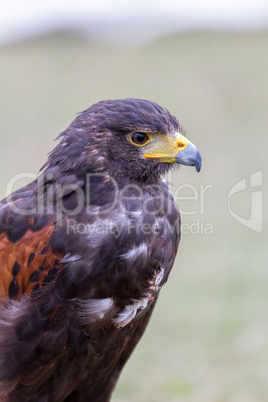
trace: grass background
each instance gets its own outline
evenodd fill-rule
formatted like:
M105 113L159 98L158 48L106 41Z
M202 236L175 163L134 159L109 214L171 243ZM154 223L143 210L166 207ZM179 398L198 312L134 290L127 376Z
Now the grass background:
M7 184L13 176L22 172L36 173L54 145L53 140L74 118L75 114L101 99L130 97L139 97L156 101L176 115L186 129L188 137L198 146L203 158L203 167L199 175L190 167L183 167L173 172L170 178L175 192L181 185L193 185L197 192L199 199L179 200L181 210L195 213L181 217L191 230L184 230L177 259L168 283L163 289L156 309L147 331L124 370L113 396L112 402L256 402L267 401L268 384L267 251L267 211L268 43L268 32L254 34L192 33L164 38L142 47L120 48L91 43L82 38L66 35L54 35L0 48L0 131L1 147L0 170L0 193L4 198ZM245 178L249 187L249 176L259 170L263 170L263 232L257 233L239 224L229 213L227 205L228 193L234 184ZM251 192L246 190L234 196L231 201L232 210L238 214L250 218ZM202 210L200 202L201 188L209 185ZM182 197L193 196L193 190L185 187L178 194ZM211 228L212 234L203 233L202 226ZM25 181L17 181L16 186L23 185Z

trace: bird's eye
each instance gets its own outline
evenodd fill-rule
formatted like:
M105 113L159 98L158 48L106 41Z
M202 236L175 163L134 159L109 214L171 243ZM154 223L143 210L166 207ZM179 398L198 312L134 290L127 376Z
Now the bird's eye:
M150 139L148 135L144 133L136 132L137 133L133 133L130 138L132 143L134 143L136 145L145 145Z

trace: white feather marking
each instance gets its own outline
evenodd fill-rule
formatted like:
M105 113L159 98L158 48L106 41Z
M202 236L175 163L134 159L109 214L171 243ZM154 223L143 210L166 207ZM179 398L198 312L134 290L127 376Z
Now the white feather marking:
M100 206L94 205L89 205L87 208L87 213L93 215L97 215L99 214Z
M95 160L98 162L105 160L106 159L102 156L100 156Z
M77 261L82 258L81 257L81 256L74 254L75 255L71 255L71 253L68 253L64 255L64 256L61 260L62 263L73 262Z
M115 238L119 237L122 231L125 226L125 215L123 214L118 215L120 216L116 216L114 220L110 219L101 219L98 215L98 217L94 223L90 225L87 225L86 230L88 237L90 241L97 244L99 241L103 241L104 236L108 236L112 234ZM100 209L100 213L101 215L101 211Z
M150 285L147 293L147 297L137 301L130 305L125 306L124 308L113 321L114 325L118 328L122 328L128 324L136 317L138 310L142 310L146 308L149 302L154 299L154 296L159 290L164 277L164 268L161 268L160 271L156 272L153 278L149 283ZM134 250L130 250L127 254Z
M118 315L113 321L114 323L119 329L124 327L134 319L136 315L138 310L142 310L146 308L148 304L149 300L148 298L145 298L138 301L131 305L126 306Z
M128 262L133 262L140 258L147 259L148 247L146 243L143 243L139 245L139 246L129 250L128 252L122 255L121 254L121 258L130 261Z
M82 325L87 325L91 324L96 321L99 320L103 319L105 315L109 313L112 309L114 305L114 302L112 298L105 298L103 299L97 299L79 300L78 303L79 310L78 311L79 318Z
M163 279L164 275L164 268L161 268L160 272L155 275L154 285L158 288L161 283Z

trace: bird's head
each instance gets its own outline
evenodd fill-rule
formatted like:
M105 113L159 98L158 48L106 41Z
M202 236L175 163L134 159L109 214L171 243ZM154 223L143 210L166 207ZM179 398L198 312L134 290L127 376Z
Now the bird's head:
M50 166L54 163L63 165L66 169L74 167L81 169L85 172L106 172L113 176L123 176L139 180L150 180L150 178L156 178L165 173L176 164L195 166L196 170L200 171L202 162L200 154L196 147L186 138L182 134L181 126L177 120L170 112L153 102L140 99L129 98L114 100L106 100L95 104L80 114L64 132L60 135L61 139L60 143L51 154L48 161Z

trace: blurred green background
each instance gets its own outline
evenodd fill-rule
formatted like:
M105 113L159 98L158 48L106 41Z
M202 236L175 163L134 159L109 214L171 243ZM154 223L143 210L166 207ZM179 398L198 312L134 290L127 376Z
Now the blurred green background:
M141 47L126 48L92 43L77 36L58 34L0 48L0 123L1 131L0 186L1 197L5 196L7 184L14 175L24 172L36 173L46 159L46 155L54 146L53 139L75 118L75 114L101 99L135 97L153 100L170 110L180 120L188 136L200 150L203 158L203 168L198 175L193 168L183 167L174 171L168 178L173 184L172 188L180 198L178 202L182 210L183 234L177 259L168 283L162 290L154 315L144 336L125 368L112 398L112 402L250 402L267 401L268 389L268 322L267 213L268 41L268 33L242 34L200 33L196 32L163 38ZM230 205L232 212L249 220L253 208L256 220L263 223L262 232L257 232L244 226L232 217L228 209L228 194L235 184L244 179L248 188L232 196ZM257 172L263 184L251 190L262 191L263 211L252 201L249 176ZM23 185L26 181L18 181L15 186Z

